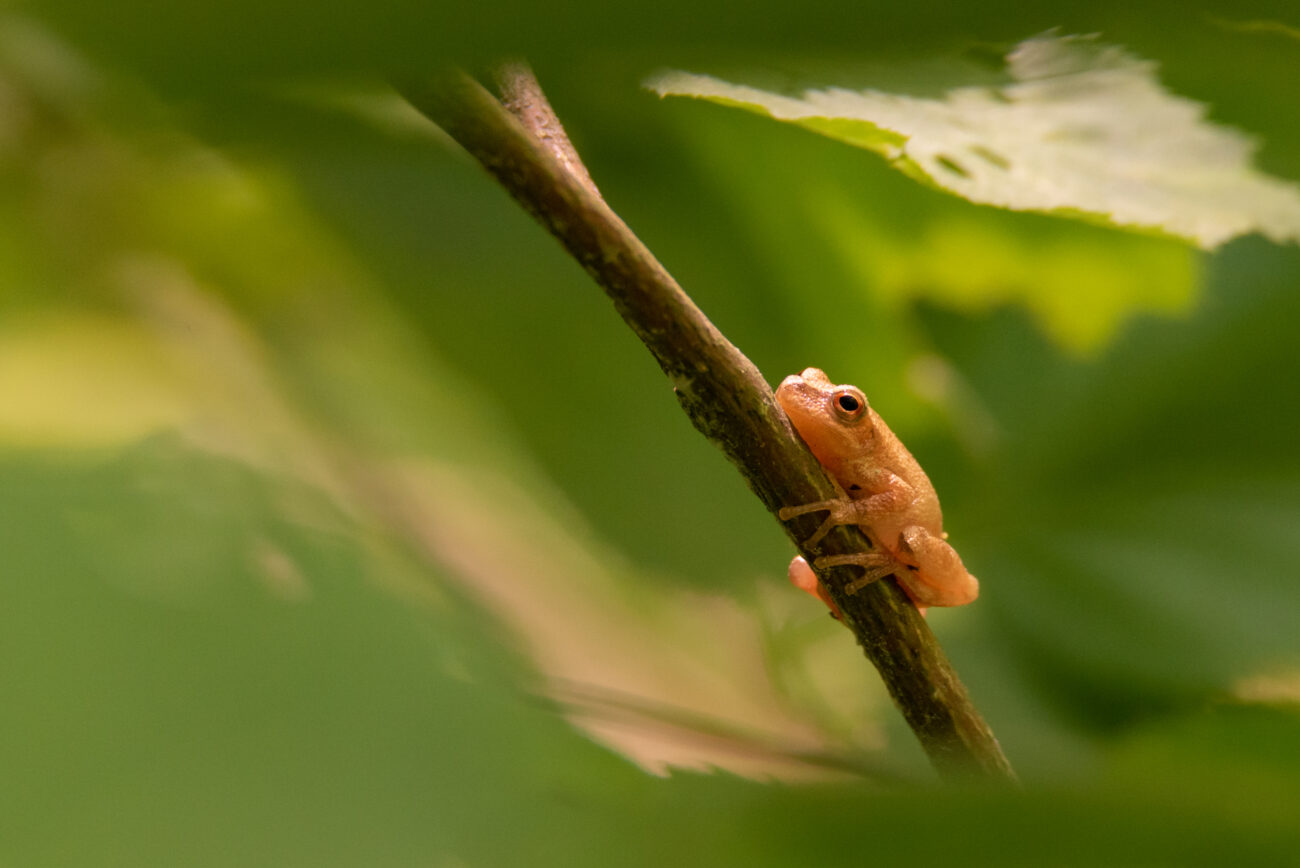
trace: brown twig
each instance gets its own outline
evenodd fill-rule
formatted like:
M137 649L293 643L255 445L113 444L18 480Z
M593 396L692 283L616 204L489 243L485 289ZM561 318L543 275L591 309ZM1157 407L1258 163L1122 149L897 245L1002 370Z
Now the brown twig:
M595 196L604 201L599 191L528 65L522 61L510 61L498 67L494 76L504 107L520 120L521 124L556 157L565 169L578 180Z
M780 507L842 496L793 430L758 369L714 327L643 244L601 198L577 155L528 68L516 63L501 71L511 110L460 70L398 83L407 99L475 157L525 209L547 228L607 293L629 326L647 346L673 384L679 402L698 430L721 448L774 516ZM853 632L936 768L946 777L1015 778L1012 769L924 620L893 581L878 581L852 596L843 589L856 570L841 568L820 573ZM856 527L841 527L829 534L817 547L799 549L811 563L818 556L869 551L870 543ZM783 525L796 545L813 531L819 519L810 517Z

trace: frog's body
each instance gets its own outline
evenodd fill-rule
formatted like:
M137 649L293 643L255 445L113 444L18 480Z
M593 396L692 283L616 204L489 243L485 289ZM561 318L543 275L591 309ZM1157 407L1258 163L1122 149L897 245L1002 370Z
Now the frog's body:
M818 568L854 563L867 569L865 576L847 585L850 592L893 572L918 607L963 605L977 598L979 582L967 572L955 550L946 542L938 498L925 472L855 387L833 385L822 371L812 368L784 379L775 395L803 439L825 469L845 490L846 498L781 509L782 520L811 512L827 511L829 516L808 544L816 544L833 526L857 523L878 550L869 554L818 558ZM794 584L817 595L836 609L804 559L796 558L789 569Z

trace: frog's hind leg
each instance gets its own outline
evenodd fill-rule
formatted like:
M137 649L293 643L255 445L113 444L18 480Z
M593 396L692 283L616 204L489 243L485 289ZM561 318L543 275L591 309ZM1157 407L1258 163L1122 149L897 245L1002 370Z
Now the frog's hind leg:
M919 526L908 526L899 534L898 557L906 568L898 573L904 588L918 606L957 606L972 602L978 595L979 581L967 572L957 552L942 538Z
M857 555L827 556L816 560L818 567L845 565L859 565L865 567L866 573L846 585L845 592L853 594L868 584L901 569L901 565L888 555L877 553L868 553ZM843 620L843 614L831 597L827 588L821 582L803 557L796 556L790 564L788 574L792 584L823 602L837 620Z
M848 565L860 566L864 568L863 574L845 585L845 591L850 594L855 594L864 587L889 575L894 574L901 576L909 575L910 567L884 551L820 557L816 561L818 568ZM830 605L836 617L842 619L838 609L830 600L829 595L824 586L818 583L815 595L822 599ZM904 590L913 600L922 616L926 615L926 605L916 600L910 589L904 584ZM792 563L790 576L797 586L804 587L795 576L795 567ZM806 563L802 563L802 568L815 582L816 577ZM795 560L802 561L801 557Z
M832 616L838 620L842 620L842 613L832 599L826 587L821 582L803 557L797 555L789 565L788 575L791 582L794 586L818 599L830 609Z
M889 554L879 551L873 552L826 556L818 558L815 563L818 568L851 565L864 567L864 574L846 584L845 591L850 594L854 594L863 587L876 581L901 569L903 565Z

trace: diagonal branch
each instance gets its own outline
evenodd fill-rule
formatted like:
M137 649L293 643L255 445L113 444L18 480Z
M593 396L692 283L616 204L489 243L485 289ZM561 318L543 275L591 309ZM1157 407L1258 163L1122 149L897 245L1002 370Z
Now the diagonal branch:
M758 369L716 329L645 246L601 198L528 68L517 64L502 69L509 109L460 70L398 84L404 96L475 157L526 210L548 229L606 292L625 321L645 344L673 384L679 402L698 430L721 448L774 516L780 507L839 497L838 489L792 429ZM893 581L878 581L852 596L843 590L855 571L841 568L819 573L851 629L936 768L945 776L1014 780L1014 773L924 620ZM855 527L836 528L817 547L799 549L811 564L817 556L859 553L871 549L866 537ZM816 517L782 525L797 545L814 530Z

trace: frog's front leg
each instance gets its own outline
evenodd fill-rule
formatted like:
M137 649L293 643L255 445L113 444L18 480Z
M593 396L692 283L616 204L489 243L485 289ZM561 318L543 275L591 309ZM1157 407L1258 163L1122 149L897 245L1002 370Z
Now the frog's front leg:
M801 515L819 511L828 511L828 516L816 532L803 543L805 547L815 546L836 526L854 524L871 526L883 516L905 509L912 499L913 488L895 474L886 471L878 474L869 490L876 490L880 492L861 498L846 497L781 508L777 513L782 522Z
M815 502L793 507L782 507L777 514L782 521L813 512L828 511L828 515L816 532L803 543L807 547L815 546L836 526L858 523L853 506L855 502L848 498L837 499Z

